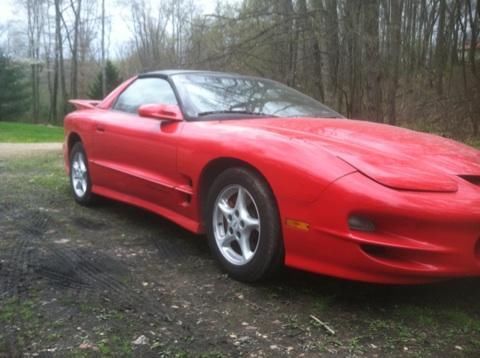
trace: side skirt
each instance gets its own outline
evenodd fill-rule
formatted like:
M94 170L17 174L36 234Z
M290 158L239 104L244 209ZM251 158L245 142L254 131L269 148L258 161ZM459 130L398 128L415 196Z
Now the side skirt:
M142 208L164 217L184 228L194 233L199 234L203 233L202 228L200 223L196 221L181 215L173 211L138 198L123 194L101 186L93 185L92 190L95 194Z

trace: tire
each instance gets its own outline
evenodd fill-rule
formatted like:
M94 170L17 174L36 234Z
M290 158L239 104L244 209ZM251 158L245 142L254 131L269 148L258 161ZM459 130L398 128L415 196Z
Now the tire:
M254 282L268 278L273 274L283 265L284 251L279 214L274 196L269 187L262 177L252 170L240 167L226 170L217 177L210 189L207 199L205 220L208 240L211 251L221 266L232 278L245 282Z
M80 204L86 206L91 205L94 201L94 195L91 190L92 186L92 182L90 177L88 163L88 158L81 142L78 142L74 144L70 153L70 184L75 201Z

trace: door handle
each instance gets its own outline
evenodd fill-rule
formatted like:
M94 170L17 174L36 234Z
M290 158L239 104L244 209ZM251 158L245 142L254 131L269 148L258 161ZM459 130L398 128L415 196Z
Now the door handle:
M105 128L101 126L97 125L96 127L96 131L99 132L105 132Z

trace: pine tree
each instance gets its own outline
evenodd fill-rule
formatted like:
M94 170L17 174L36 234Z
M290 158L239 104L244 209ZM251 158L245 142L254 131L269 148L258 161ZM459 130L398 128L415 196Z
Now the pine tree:
M116 67L110 60L106 60L106 67L105 71L106 75L106 90L107 94L120 84L122 80L121 80L118 69ZM92 99L103 99L102 88L102 71L99 71L94 83L89 87L88 97Z
M0 49L0 121L11 120L17 120L29 110L30 95L28 89L28 84L24 70L19 64L15 63Z

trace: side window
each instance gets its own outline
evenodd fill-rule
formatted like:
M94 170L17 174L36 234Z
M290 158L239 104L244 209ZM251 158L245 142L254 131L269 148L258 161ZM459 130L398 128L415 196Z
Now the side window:
M128 88L121 93L113 107L113 109L125 112L136 113L139 107L144 104L169 104L176 105L177 101L174 92L170 85L165 79L150 77L148 78L141 78L132 83Z

